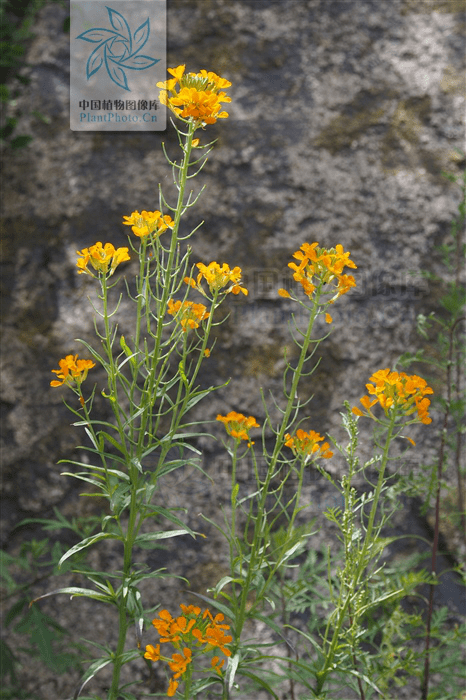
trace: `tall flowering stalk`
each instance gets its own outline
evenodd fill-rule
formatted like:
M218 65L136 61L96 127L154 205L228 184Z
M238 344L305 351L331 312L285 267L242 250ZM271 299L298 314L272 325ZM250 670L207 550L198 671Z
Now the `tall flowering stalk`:
M386 483L386 471L390 456L390 447L395 438L402 437L407 426L417 423L428 424L432 421L428 412L430 401L426 396L434 393L424 380L416 375L408 375L384 369L375 372L365 386L374 399L364 396L360 401L364 409L354 406L351 411L354 416L371 418L377 425L375 462L377 466L378 475L368 516L362 515L363 534L356 532L355 519L355 494L351 482L358 468L358 460L355 453L357 442L357 423L348 416L346 422L351 440L345 455L350 472L342 482L345 507L342 522L334 512L329 516L341 529L345 544L345 564L340 574L342 583L333 613L329 616L322 643L323 662L316 674L316 697L320 696L329 675L334 668L339 647L345 644L349 636L344 627L348 620L354 637L351 650L356 669L357 665L355 650L359 618L366 613L370 605L362 604L364 583L370 569L374 568L383 550L378 541L382 527L386 520L383 516L378 524L376 520L383 489ZM376 404L383 409L383 417L377 417L373 411ZM358 676L360 695L364 697L362 682ZM407 437L410 443L415 444L411 438Z
M260 645L246 646L240 639L247 619L262 619L264 607L270 603L270 593L279 572L287 563L306 536L296 538L295 522L301 507L300 500L305 468L321 459L328 459L333 455L323 437L314 431L307 432L296 426L299 410L309 402L299 399L299 383L321 340L312 337L317 316L323 314L327 323L333 322L327 308L356 284L354 278L344 272L346 267L356 269L355 264L341 245L329 249L306 243L293 256L300 264L290 263L294 278L301 286L306 299L285 289L277 291L281 297L294 300L304 308L309 315L305 332L295 326L295 342L301 352L294 367L287 360L284 379L286 405L279 408L282 416L279 425L274 425L264 401L266 419L262 429L262 451L266 464L265 475L260 475L250 431L260 427L255 418L231 411L225 416L218 415L217 419L225 424L226 431L234 443L225 445L232 459L231 516L224 531L229 541L230 561L230 575L222 578L213 591L216 599L222 598L215 604L232 619L232 655L226 673L227 693L233 688L236 674L244 673L272 691L262 678L251 671L251 658L261 663ZM252 458L257 488L253 496L240 496L236 475L237 463L247 452ZM279 546L272 547L273 533L280 518L286 518L286 532ZM298 489L288 502L284 501L285 484L295 476ZM243 538L237 533L238 509L245 515L246 522ZM265 446L266 431L272 432L276 443L270 453ZM246 450L241 450L242 440L247 442ZM290 460L290 448L294 456Z
M100 307L94 306L96 335L101 342L100 352L87 342L82 342L91 359L78 359L78 355L68 355L60 361L52 387L67 386L79 397L79 407L68 406L78 419L75 425L84 427L92 445L84 448L96 458L95 465L73 461L82 471L69 474L97 488L109 501L111 514L102 518L102 530L81 541L63 555L60 564L99 541L111 539L119 542L123 550L121 572L113 575L119 583L115 586L100 572L84 569L93 588L64 588L54 591L93 598L117 607L119 621L116 647L90 666L77 693L104 665L113 664L113 674L107 700L116 700L121 696L120 677L122 665L143 654L139 649L144 621L144 611L138 586L140 580L163 576L163 571L148 572L134 561L134 547L156 545L160 539L195 533L183 523L173 509L156 504L159 481L169 472L194 462L186 453L189 441L195 435L186 416L191 407L211 391L198 388L196 381L202 362L209 357L208 341L215 311L228 293L248 293L241 285L241 269L213 262L208 264L198 263L199 275L196 283L189 275L191 268L189 248L182 252L181 244L197 231L184 232L181 227L182 217L200 197L186 191L187 182L204 166L211 145L201 146L194 133L228 114L220 109L220 103L231 101L223 90L232 84L212 72L186 73L183 65L169 71L175 78L161 84L161 102L169 106L181 127L175 125L181 150L181 161L173 160L164 152L173 172L178 195L175 204L168 203L161 190L157 209L136 211L124 216L122 223L130 228L129 247L116 248L110 243L97 242L78 252L77 272L92 277L99 286ZM135 260L138 268L135 296L128 292L135 308L133 333L125 337L120 335L116 321L119 303L112 303L113 288L122 283L112 275L130 260ZM98 389L107 401L114 418L108 422L94 418L92 410L95 389L86 395L82 385L89 372L100 366L106 374L106 386ZM176 657L170 662L176 673L170 687L174 694L178 676L184 676L190 659ZM157 530L153 517L168 519L175 527L171 530ZM130 650L126 649L128 631L135 623L137 632L136 642ZM208 300L205 304L187 297L195 294L194 287ZM205 643L210 644L209 630L205 624L195 627L205 635ZM180 459L168 457L175 445L179 449ZM218 661L211 669L218 676L222 664ZM207 280L209 292L202 289L201 279ZM222 626L212 618L214 632Z

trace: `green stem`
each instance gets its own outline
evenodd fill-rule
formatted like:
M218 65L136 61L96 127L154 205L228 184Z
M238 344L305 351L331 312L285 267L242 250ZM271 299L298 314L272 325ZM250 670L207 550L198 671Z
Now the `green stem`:
M373 533L376 514L384 482L384 475L388 460L389 451L396 420L396 413L393 413L388 429L379 470L379 475L370 512L363 546L359 556L357 566L353 574L345 600L341 606L332 639L329 645L324 666L317 674L317 680L316 693L319 694L322 690L334 661L342 627L362 576L370 560L370 550L373 543ZM329 621L324 639L323 648L327 642L327 635L331 621ZM355 619L358 611L354 610Z
M126 457L129 461L129 456L126 447L126 435L121 420L121 411L118 399L117 374L118 373L113 356L112 341L111 342L112 331L110 324L108 310L108 281L105 272L101 277L101 281L103 308L103 315L105 331L105 335L103 343L107 356L109 364L108 378L109 386L110 403L117 422L118 431L120 436L120 443Z
M148 431L148 425L151 420L154 390L157 381L156 366L159 360L160 350L162 340L163 320L171 288L171 279L178 242L178 230L184 207L184 196L187 179L193 135L195 130L193 123L190 122L184 152L184 157L180 172L178 198L174 220L169 255L165 271L165 283L158 309L159 317L149 379L146 389L146 405L141 417L138 444L133 446L132 452L139 460L144 448L144 439ZM140 504L137 497L138 485L138 469L128 458L131 487L131 498L129 506L129 519L124 544L124 563L119 602L119 633L116 652L114 658L112 683L107 700L117 700L121 670L123 664L122 659L129 625L126 602L127 581L131 574L133 546L142 520L138 516ZM109 374L111 397L117 399L116 373L112 354L111 333L107 308L107 287L105 277L103 283L105 335L105 345L111 369ZM143 300L141 296L145 283L149 284L148 273L144 275L146 245L142 244L140 253L141 257L140 267L139 294L137 306L137 325L135 339L137 353L139 350L141 314ZM114 409L123 445L126 443L117 405ZM185 689L185 697L189 698L190 688L190 675L188 674ZM131 397L133 397L136 385L135 377L131 389Z
M123 664L122 657L124 650L126 640L126 636L129 624L127 619L126 600L122 596L119 602L119 633L117 646L114 657L113 664L112 684L108 694L108 700L118 700L119 690L119 682L121 670Z
M137 497L138 476L136 467L130 465L131 491L131 497L129 509L129 518L126 536L124 542L124 556L123 575L121 580L120 595L118 603L119 613L119 633L116 651L114 656L113 667L112 683L107 700L117 700L118 696L120 674L123 663L122 656L125 646L127 633L129 626L127 611L127 581L131 574L132 562L132 554L135 538L138 530L137 525L138 504Z
M260 498L255 523L253 544L252 544L246 580L242 588L240 606L236 621L236 639L239 640L246 618L246 606L252 579L257 569L257 560L264 556L263 549L264 532L266 516L265 507L266 501L269 494L269 488L271 480L275 471L278 459L283 446L284 435L289 426L290 415L295 405L298 386L310 343L314 323L319 311L320 286L316 291L314 303L305 336L301 348L299 360L293 374L292 386L289 393L280 428L277 434L275 445L268 467L266 478L262 485ZM257 596L247 615L251 614L260 602L260 596Z
M171 282L172 270L178 243L178 233L181 217L184 211L184 198L189 166L193 137L195 130L195 124L191 121L188 126L184 151L183 161L180 170L177 203L174 218L174 222L167 265L165 269L165 283L163 287L162 294L158 309L158 323L149 382L147 389L147 405L141 416L141 423L138 448L140 452L144 443L144 436L152 431L146 429L152 413L154 387L156 380L155 368L159 358L160 349L162 338L163 322L170 293L172 287Z

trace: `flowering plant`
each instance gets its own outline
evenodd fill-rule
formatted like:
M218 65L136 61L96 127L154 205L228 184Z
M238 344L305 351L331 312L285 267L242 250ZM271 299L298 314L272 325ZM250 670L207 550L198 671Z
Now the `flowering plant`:
M367 615L385 603L412 593L424 576L411 576L396 591L373 593L366 581L381 574L380 559L387 543L380 535L390 516L383 502L392 444L410 424L428 425L431 389L421 377L384 369L371 375L362 404L341 414L349 440L346 446L302 426L308 415L309 398L303 399L301 380L315 371L314 357L323 339L314 335L319 315L332 324L328 308L357 285L354 277L344 271L358 267L339 243L329 248L304 242L289 264L299 291L278 290L278 295L306 309L306 328L293 327L298 359L292 362L285 356L282 397L273 397L274 415L262 394L262 419L233 410L216 416L228 434L224 446L231 460L231 487L222 525L205 517L225 538L228 550L228 572L205 595L197 594L209 608L180 604L182 615L175 617L164 607L151 622L159 638L143 645L144 624L148 620L140 589L141 582L169 575L164 569L149 571L134 558L137 547L158 546L161 539L199 535L181 520L177 511L160 501L160 486L169 473L191 464L202 473L194 442L202 435L188 417L190 410L216 388L201 389L197 383L202 362L210 356L209 340L216 310L229 294L247 296L240 267L216 262L190 264L191 249L180 246L198 229L187 233L181 229L182 217L199 199L185 193L188 178L195 177L190 168L203 166L208 152L192 160L192 150L201 146L194 132L229 116L220 106L231 99L222 91L232 84L212 72L186 73L184 65L168 70L172 78L160 84L161 102L171 109L182 152L180 164L166 156L175 176L178 200L170 205L161 191L157 209L126 214L122 224L131 228L129 247L119 248L98 242L78 252L77 273L89 275L98 282L100 306L94 306L99 350L81 340L91 360L70 354L59 361L51 387L69 387L79 398L79 407L68 406L91 442L85 448L94 461L70 461L81 470L67 474L89 484L109 502L109 511L102 515L100 531L89 534L63 554L59 564L85 556L89 548L102 541L115 541L122 550L122 567L109 575L93 569L89 562L77 571L88 578L90 587L67 586L52 592L86 597L114 606L119 614L116 648L103 648L103 656L91 664L74 696L105 666L111 665L112 677L107 700L136 699L121 683L122 666L135 660L169 667L167 696L190 699L218 686L224 700L241 691L240 678L278 698L273 687L287 678L290 698L295 698L295 683L316 699L328 697L335 677L350 679L363 700L368 689L399 681L407 666L362 651ZM313 531L303 503L305 480L311 469L330 481L343 506L326 508L325 515L335 528L343 548L340 560L327 553L328 589L320 627L308 632L291 624L290 611L303 594L321 595L297 560L308 549ZM136 293L127 292L135 309L132 335L120 336L110 295L120 280L111 279L118 267L131 259L137 264ZM107 382L101 392L113 415L111 421L100 421L93 412L96 387L84 394L82 387L89 371L101 367ZM368 417L375 421L374 455L362 465L358 456L358 420ZM275 644L243 633L258 623L287 643L287 653L270 652ZM238 464L247 458L253 466L253 488L243 493L238 477ZM288 633L295 633L296 645L304 639L312 648L291 654ZM354 479L361 474L370 485L371 491L358 496ZM337 453L345 464L338 479L329 465ZM191 299L193 293L202 295L205 304ZM135 639L128 641L130 628L137 630ZM293 578L294 569L302 568L303 576ZM382 407L382 419L372 409ZM369 469L376 467L375 484ZM283 625L276 618L281 608ZM264 668L273 662L275 671Z
M156 647L150 644L146 646L145 658L154 662L161 661L167 662L174 675L170 680L167 693L168 697L173 697L179 685L179 678L185 682L185 696L189 697L192 677L192 670L196 657L214 651L210 666L222 679L222 669L226 659L218 657L218 652L228 657L232 654L227 645L234 639L224 632L230 629L229 625L223 624L224 616L221 612L214 616L207 608L201 616L201 610L198 606L179 604L184 615L173 618L167 609L159 612L159 619L155 619L151 622L161 637ZM173 653L171 659L163 655L160 650L160 644L171 643L177 651ZM193 649L199 653L193 656Z

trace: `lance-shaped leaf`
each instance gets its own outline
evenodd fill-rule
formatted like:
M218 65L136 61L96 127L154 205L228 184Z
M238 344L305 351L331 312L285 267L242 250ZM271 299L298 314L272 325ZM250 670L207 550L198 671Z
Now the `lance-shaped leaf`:
M80 694L84 687L98 672L112 661L112 657L105 657L97 660L91 664L82 679L73 696L73 700L77 700Z
M240 653L238 652L233 656L228 658L228 663L227 668L225 673L228 686L228 690L231 691L233 686L234 680L240 659Z
M254 681L256 685L263 687L270 695L270 697L274 698L275 700L279 700L279 698L274 692L268 683L263 679L259 676L248 670L241 669L241 675L245 676L249 678ZM234 676L230 674L228 683L230 691L233 685ZM228 674L229 666L226 673ZM233 672L233 665L232 667L231 667Z
M144 517L150 517L150 515L155 514L161 515L180 527L184 529L185 533L191 535L194 539L198 535L205 537L202 533L196 532L192 530L186 525L169 509L164 508L161 506L153 505L148 503L144 505Z
M142 545L147 544L153 541L170 538L183 535L189 534L186 529L182 529L178 530L170 530L166 531L145 533L138 535L135 541L135 545Z
M62 588L56 589L40 596L32 600L29 605L30 606L42 599L58 594L69 594L70 598L77 597L85 597L104 602L114 602L111 596L90 589L78 587L64 587Z
M80 39L92 43L102 43L112 38L117 37L122 35L117 34L113 31L103 28L94 28L84 32L75 38Z
M154 59L148 56L142 55L133 55L122 61L120 61L119 65L125 68L132 70L143 70L152 66L161 60L159 59Z
M80 542L69 549L61 558L57 566L60 567L64 561L78 552L84 549L101 540L106 539L114 539L121 540L122 538L115 535L111 533L106 533L100 532L100 533L84 539Z

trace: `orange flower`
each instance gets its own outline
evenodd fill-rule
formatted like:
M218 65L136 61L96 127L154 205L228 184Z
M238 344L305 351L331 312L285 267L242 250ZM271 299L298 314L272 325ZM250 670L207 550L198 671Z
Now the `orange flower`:
M203 304L198 304L188 301L179 301L174 302L171 298L168 303L168 313L176 317L185 332L190 328L193 329L199 327L200 322L206 319L211 315Z
M77 259L78 274L87 274L94 276L87 266L91 264L93 268L99 272L106 274L110 267L110 276L113 274L117 266L122 262L130 260L127 247L115 249L112 244L107 243L103 246L101 242L98 242L94 245L76 253L81 257Z
M370 383L366 384L367 391L376 398L371 399L367 396L363 396L360 400L365 412L354 406L352 412L359 416L368 416L375 419L371 409L377 402L381 405L387 418L394 410L406 416L410 416L417 413L415 420L424 424L429 424L433 421L429 416L428 411L431 401L425 396L434 392L428 385L426 381L417 375L410 376L403 372L399 373L388 369L376 371L370 378Z
M163 609L159 613L159 619L155 619L151 622L157 630L160 636L160 643L166 643L170 642L174 643L180 641L180 636L183 632L186 625L186 618L172 618L172 617L168 610Z
M123 224L131 226L134 234L141 238L150 234L156 237L160 236L167 228L172 228L174 223L169 215L162 216L160 211L149 212L144 210L140 214L138 210L134 212L129 216L124 216Z
M180 604L180 608L181 608L185 615L190 615L199 616L201 612L201 608L197 606L191 605L187 606L183 604Z
M192 277L185 277L184 282L195 288L203 295L207 296L201 285L203 278L207 283L210 293L213 294L222 290L225 294L230 293L238 295L240 292L247 296L249 291L240 285L241 277L242 273L241 268L237 266L232 269L224 262L221 267L217 262L212 262L207 266L201 262L196 265L200 271L195 281Z
M79 386L86 378L89 369L95 367L95 363L90 360L78 360L78 355L68 355L59 361L60 370L52 370L57 376L60 381L56 380L51 381L50 384L53 387L57 387L66 384L70 387L74 381Z
M174 653L172 656L172 661L168 663L171 670L175 672L174 679L178 678L184 674L188 665L192 660L192 651L188 648L183 648L182 654L178 653Z
M225 630L230 630L229 625L223 624L224 617L222 613L218 613L214 617L207 608L201 616L201 610L199 606L179 604L184 615L173 618L168 610L160 610L158 618L151 622L161 635L160 642L157 646L147 645L144 657L155 662L161 660L166 662L174 674L170 681L167 695L172 698L176 693L179 684L178 679L184 679L189 665L194 660L192 647L202 655L214 649L219 649L227 656L231 655L230 651L225 645L232 641L232 637L225 634ZM160 647L161 643L172 643L176 649L171 658L165 657L160 654ZM211 664L212 668L222 677L221 669L225 661L214 655ZM205 648L199 649L205 644Z
M203 616L204 618L209 617L211 621L211 625L208 625L204 632L197 628L193 629L193 634L201 643L209 645L214 648L219 648L226 656L230 656L231 652L225 645L230 643L234 639L230 636L225 635L224 630L230 629L229 625L225 625L219 624L224 618L223 614L219 613L213 618L210 611L206 610Z
M155 648L153 645L147 645L146 647L146 651L144 655L144 658L154 661L156 661L160 660L160 644L157 644Z
M327 441L322 445L317 444L325 439L318 433L314 431L305 432L301 429L298 429L295 435L285 434L285 445L293 450L295 455L314 459L319 458L323 458L327 459L333 457L333 452L329 449L330 445Z
M209 124L215 123L218 118L227 118L229 113L222 111L221 102L231 102L231 98L220 90L231 86L230 82L214 73L203 70L196 74L192 73L185 74L185 65L181 65L168 71L174 78L156 84L162 89L159 96L160 102L169 107L174 114L181 118L194 121L197 128Z
M225 426L227 433L237 440L244 440L248 441L248 447L255 443L250 441L249 432L252 427L260 427L255 418L251 416L247 417L234 411L230 411L226 416L217 415L216 420L223 422Z
M169 687L167 692L167 696L169 697L173 697L175 695L177 688L179 684L178 681L176 681L172 679L170 679L169 683Z
M355 263L349 259L350 252L345 253L343 247L338 244L335 248L327 249L318 247L318 243L314 242L313 244L304 243L299 250L292 255L300 263L291 262L287 265L294 271L293 278L301 284L306 295L310 298L318 285L328 285L336 281L336 288L333 283L329 288L334 295L327 303L332 303L340 296L346 293L357 284L351 275L343 274L343 268L348 267L356 269ZM282 288L279 293L283 297L288 296Z
M214 670L218 673L218 675L222 676L222 674L221 669L225 662L225 659L221 659L217 656L214 656L211 661L211 665Z
M205 634L205 643L209 644L215 648L219 648L227 657L231 656L231 651L224 645L231 643L233 640L232 636L226 635L220 628L216 626L217 627L208 627Z

